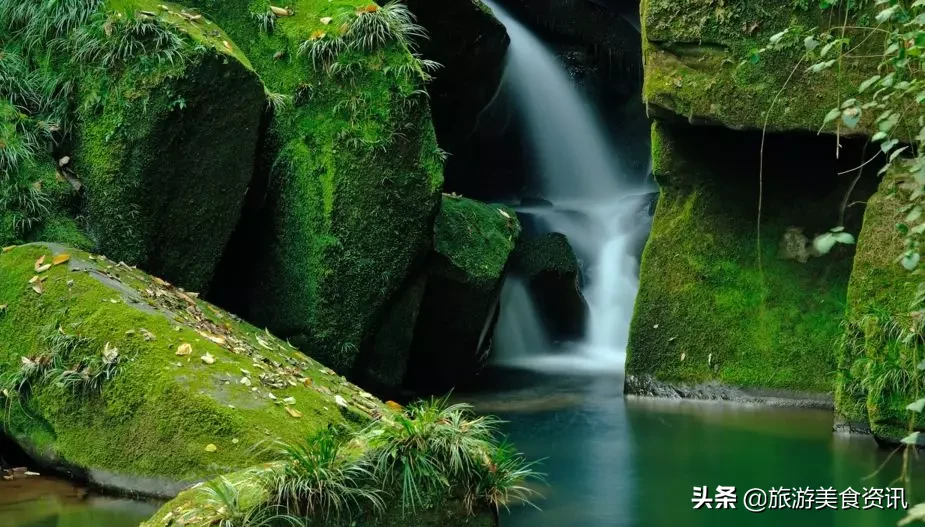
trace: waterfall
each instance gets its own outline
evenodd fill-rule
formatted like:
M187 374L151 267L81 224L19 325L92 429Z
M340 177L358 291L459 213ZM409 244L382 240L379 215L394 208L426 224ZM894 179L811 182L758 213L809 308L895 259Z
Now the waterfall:
M591 314L584 342L564 346L551 343L545 335L525 284L513 278L506 282L502 296L501 313L495 336L495 360L502 365L550 371L601 373L622 373L629 327L637 286L638 263L634 248L648 230L648 219L644 213L647 203L646 171L635 170L621 158L621 152L610 143L592 104L584 98L555 56L527 29L494 2L485 1L508 30L510 42L502 88L509 91L525 128L529 149L539 176L538 189L553 206L518 209L518 213L531 215L544 231L564 233L585 265L584 292Z

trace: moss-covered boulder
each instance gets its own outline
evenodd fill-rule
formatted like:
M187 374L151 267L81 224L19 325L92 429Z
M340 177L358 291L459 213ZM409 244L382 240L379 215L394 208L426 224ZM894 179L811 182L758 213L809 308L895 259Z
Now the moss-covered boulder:
M252 237L237 241L238 252L229 259L239 270L228 282L231 288L250 291L241 311L307 350L338 371L349 372L366 341L373 338L386 307L399 292L414 264L425 257L431 242L430 230L442 187L442 163L423 86L427 67L408 47L414 36L394 33L408 26L396 23L406 6L396 2L387 6L343 0L299 0L288 3L284 16L275 15L266 0L193 0L193 4L223 27L247 55L277 103L262 150L269 179L261 214L254 216L255 226L241 230ZM389 28L378 38L362 41L364 31L373 26Z
M817 130L822 124L826 113L855 91L860 82L876 72L876 62L848 56L841 63L841 73L837 76L834 69L820 73L805 71L813 64L799 60L805 50L801 40L786 50L755 55L755 51L767 46L770 37L792 26L807 27L830 27L832 19L842 21L845 13L819 9L818 2L770 0L719 2L711 0L643 0L641 9L645 79L643 95L651 114L661 117L679 118L698 123L716 123L736 129L746 128L776 130ZM849 30L845 36L861 42L866 33L857 34ZM853 10L849 17L853 20L866 14Z
M534 302L544 320L544 325L556 338L573 339L581 338L584 334L589 316L589 308L581 292L579 261L565 235L558 233L548 233L541 236L519 241L512 260L512 270L525 278Z
M489 351L494 324L497 318L499 297L506 266L520 233L520 226L515 213L507 207L483 203L445 194L434 228L434 250L427 268L427 283L415 331L409 375L409 384L434 391L441 391L455 386L458 381L470 377L478 368Z
M191 21L181 5L140 0L125 0L106 4L111 31L131 31L131 25L116 23L132 16L139 20L154 19L166 29L181 34L187 42L175 50L176 57L142 56L102 74L94 69L80 78L80 110L76 132L75 171L85 186L88 229L102 252L194 290L205 290L239 217L242 203L254 170L261 121L265 107L263 86L246 58L237 49L236 43L209 19Z
M853 178L836 175L847 168L857 166L859 157L845 155L838 162L830 154L834 137L771 135L766 138L761 215L758 210L759 186L758 162L762 141L761 134L660 124L653 125L653 170L661 191L650 237L641 261L640 282L627 353L627 392L660 394L659 385L695 385L710 383L779 391L829 393L834 385L835 355L833 351L842 331L840 327L853 255L850 246L840 246L827 255L802 261L781 253L781 242L797 231L807 241L837 225L843 210L845 228L856 235L860 228L860 207L843 208L844 200L864 201L871 178L861 179L853 193L846 192Z
M918 366L923 350L918 338L906 341L907 328L921 327L921 313L912 311L919 281L895 260L904 252L903 238L897 228L905 219L903 192L897 189L896 173L885 178L876 194L869 199L848 289L845 334L838 352L838 374L836 384L836 412L842 425L856 431L869 431L882 441L896 443L908 434L911 414L905 407L920 397L925 387L925 378ZM925 430L925 423L920 420L916 423L916 429Z
M0 416L3 431L40 462L103 487L169 498L193 482L262 462L260 443L278 438L291 442L332 424L366 420L380 411L378 401L296 350L292 346L171 285L119 262L54 245L35 244L4 249L0 257L0 374L4 412Z

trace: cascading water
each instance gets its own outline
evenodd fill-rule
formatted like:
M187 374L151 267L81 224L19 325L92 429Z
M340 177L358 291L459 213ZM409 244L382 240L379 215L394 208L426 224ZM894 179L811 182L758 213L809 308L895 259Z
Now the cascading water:
M530 148L539 177L538 190L553 206L520 208L518 213L532 215L543 230L565 234L586 265L584 292L591 314L585 341L566 350L557 349L546 337L524 282L509 278L502 294L502 309L495 335L495 361L501 365L550 371L622 373L629 325L637 286L638 263L634 248L648 230L648 219L644 213L650 189L645 185L647 170L634 169L620 157L620 152L611 145L590 104L582 96L554 55L523 26L494 2L486 2L507 30L511 39L502 89L509 90L526 130Z

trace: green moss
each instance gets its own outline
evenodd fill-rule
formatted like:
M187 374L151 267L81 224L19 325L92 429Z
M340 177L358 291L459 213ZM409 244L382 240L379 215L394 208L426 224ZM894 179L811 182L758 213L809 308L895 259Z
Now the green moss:
M765 179L759 267L756 228L758 193L757 160L760 138L719 130L674 128L658 123L653 126L653 167L661 192L652 229L641 263L640 284L628 347L627 374L639 376L649 375L670 383L692 384L716 380L724 384L748 387L823 392L831 391L835 366L834 347L841 332L840 323L851 265L851 250L843 247L826 256L803 263L778 258L778 243L790 225L802 227L808 236L828 230L837 220L842 191L832 179L838 168L816 165L807 153L826 146L813 145L806 137L779 145L788 149L800 145L802 150L781 151L769 138ZM798 167L788 161L794 158L802 160Z
M925 355L920 345L906 345L899 338L904 329L916 325L910 310L919 282L894 260L904 249L902 237L896 227L906 215L901 210L905 202L897 193L895 180L889 176L884 179L878 191L868 202L848 291L848 305L844 340L839 350L839 370L836 395L836 411L850 423L862 425L869 424L871 431L880 438L896 443L908 433L910 414L904 407L920 397L925 385L917 365ZM919 429L925 428L925 423L917 422Z
M80 85L81 106L75 154L76 170L85 184L88 227L103 252L198 291L205 288L239 217L244 195L253 172L259 128L265 102L262 85L244 58L226 48L237 49L218 28L206 19L194 24L178 16L179 7L169 3L170 12L149 3L114 3L112 8L146 7L159 14L160 23L177 27L190 37L184 60L173 63L156 62L142 58L109 75L86 74Z
M644 97L651 110L667 111L692 121L717 122L733 128L763 128L766 118L768 130L806 129L816 131L822 124L826 113L855 91L857 85L876 70L876 64L860 59L843 59L839 76L835 69L819 74L804 71L813 63L798 63L804 50L802 44L788 51L766 52L756 63L748 60L755 50L766 46L770 36L791 27L829 27L841 24L844 13L775 0L721 3L710 0L644 0L642 6L645 72ZM847 36L856 40L868 35L849 32ZM863 15L852 12L851 21L863 20Z
M444 257L466 282L476 284L496 281L500 278L520 232L519 223L513 210L505 206L489 205L468 199L451 196L444 196L441 209L434 226L435 252Z
M578 259L568 241L567 237L559 233L549 233L542 236L520 241L515 251L516 269L526 277L531 278L543 272L553 272L560 275L569 274L577 276L580 270Z
M0 315L0 375L19 369L21 357L35 357L46 352L46 336L57 331L90 339L78 350L81 355L97 356L106 344L117 348L122 359L121 370L96 394L79 396L52 383L42 383L4 403L7 409L0 420L7 434L42 457L87 470L103 484L111 483L104 474L127 478L158 478L171 482L187 482L239 469L261 460L259 443L276 438L292 441L332 423L344 423L344 416L332 398L338 393L350 402L362 392L283 342L216 309L127 266L72 250L70 262L42 273L44 292L38 295L30 285L36 259L66 251L59 246L27 245L0 253L0 303L9 305ZM259 379L262 373L280 375L296 384L274 389ZM296 400L289 405L303 415L297 419L288 415L283 406L268 398L271 392L281 401L290 396ZM194 353L186 358L175 354L182 343L191 344ZM242 369L250 370L253 388L241 384ZM208 352L217 362L206 366L199 358ZM213 454L205 450L209 443L219 447Z
M337 58L340 74L313 67L310 58L299 55L299 47L315 32L335 33L340 28L320 22L328 16L340 21L353 15L359 4L351 0L299 0L288 4L294 15L277 19L272 33L263 33L251 15L267 12L268 2L199 0L193 4L218 22L242 47L270 91L290 97L293 104L275 114L264 149L272 166L265 221L257 236L259 258L251 275L254 281L251 317L304 344L304 349L340 371L348 371L386 305L404 283L409 267L425 255L430 245L430 228L442 185L442 167L426 99L421 95L422 81L405 70L413 57L394 43L370 52L349 51Z

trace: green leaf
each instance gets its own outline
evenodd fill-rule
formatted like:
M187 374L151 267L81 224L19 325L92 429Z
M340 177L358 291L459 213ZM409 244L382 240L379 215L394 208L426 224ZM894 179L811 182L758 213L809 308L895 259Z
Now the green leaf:
M892 139L881 144L881 148L882 152L887 153L893 149L898 143L898 140L894 139Z
M910 404L906 406L906 409L917 413L921 413L925 407L925 398L921 398Z
M905 437L900 442L907 445L917 445L920 434L918 431L915 431Z
M804 39L804 46L807 51L811 51L818 47L819 43L813 36L809 36Z
M878 132L870 139L874 142L878 142L883 140L887 138L888 134L884 132Z
M904 146L904 147L898 149L892 152L892 153L889 158L889 162L892 163L897 158L905 151L909 148L908 146Z
M838 118L841 114L841 110L837 108L830 110L826 116L823 124L826 124Z
M859 93L862 93L875 83L881 79L881 75L874 75L861 83L859 87Z
M910 224L908 223L913 223L917 220L922 216L923 210L921 206L915 206L908 214L905 219L905 223Z
M859 123L862 116L862 112L860 108L856 107L851 107L843 110L842 113L842 121L847 127L851 129L855 129Z
M901 265L908 271L912 271L916 269L920 261L921 257L918 252L908 252L904 254L901 260Z
M814 238L812 244L817 254L822 255L828 254L837 243L837 241L834 234L830 233L825 233Z
M903 223L897 223L896 226L897 229L902 236L906 236L909 232L909 228L907 224Z
M897 5L883 10L878 13L876 17L876 21L880 23L884 23L892 18L896 12L899 6Z
M770 37L769 41L771 44L775 44L779 42L788 32L789 28L782 31L780 32L775 34Z

